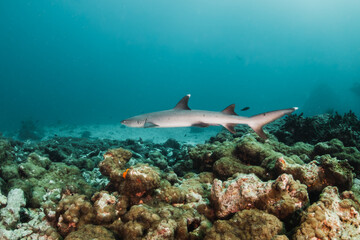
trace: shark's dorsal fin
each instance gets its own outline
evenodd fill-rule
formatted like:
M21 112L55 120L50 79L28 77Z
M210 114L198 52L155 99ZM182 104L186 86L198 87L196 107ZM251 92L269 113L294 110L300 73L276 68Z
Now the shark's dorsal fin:
M177 103L177 105L173 108L176 110L191 110L188 106L188 101L191 95L189 94L185 96Z
M235 108L235 104L232 104L230 105L223 110L222 113L230 115L237 115L234 110Z

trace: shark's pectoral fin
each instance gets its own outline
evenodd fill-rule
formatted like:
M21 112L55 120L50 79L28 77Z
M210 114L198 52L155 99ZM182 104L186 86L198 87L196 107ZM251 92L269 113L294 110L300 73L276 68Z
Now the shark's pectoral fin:
M226 124L222 126L232 133L235 134L235 129L234 129L237 124Z
M146 121L144 125L144 128L153 128L158 126L160 125L154 124L156 123Z
M198 127L203 128L211 126L210 125L206 123L202 122L199 122L191 125L194 127Z

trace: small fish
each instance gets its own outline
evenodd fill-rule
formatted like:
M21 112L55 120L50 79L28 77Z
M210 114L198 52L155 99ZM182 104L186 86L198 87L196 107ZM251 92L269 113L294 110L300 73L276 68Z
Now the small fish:
M125 179L127 174L129 170L129 168L127 169L126 170L123 174L123 178Z
M250 109L250 107L245 107L240 110L241 111L246 111Z

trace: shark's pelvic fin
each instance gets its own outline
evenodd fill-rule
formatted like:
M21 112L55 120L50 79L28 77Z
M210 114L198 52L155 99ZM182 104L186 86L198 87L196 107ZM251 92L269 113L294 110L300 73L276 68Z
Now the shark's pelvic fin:
M234 134L235 134L235 129L234 129L237 124L227 124L222 126L224 127L229 131Z
M177 103L177 105L173 108L176 110L191 110L188 106L188 102L191 95L189 94L185 96Z
M237 115L234 110L235 108L235 104L232 104L230 105L223 110L222 113L230 115Z

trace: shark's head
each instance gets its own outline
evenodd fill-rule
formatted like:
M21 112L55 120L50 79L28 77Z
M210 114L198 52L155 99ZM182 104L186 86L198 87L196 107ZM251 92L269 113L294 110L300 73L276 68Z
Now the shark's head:
M146 118L142 118L141 116L134 116L136 117L132 117L121 121L121 125L122 124L129 127L143 128L146 122Z

